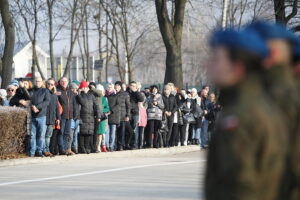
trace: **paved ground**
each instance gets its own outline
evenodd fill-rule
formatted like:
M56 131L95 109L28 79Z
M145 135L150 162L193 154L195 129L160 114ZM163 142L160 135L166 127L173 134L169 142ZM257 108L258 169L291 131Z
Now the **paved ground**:
M56 161L37 164L2 167L0 169L0 199L10 200L11 199L81 199L112 199L110 200L126 199L130 200L155 199L163 200L170 199L203 199L202 187L205 159L205 153L200 151L178 154L174 155L166 155L142 157L112 158L97 158L93 157L73 160Z

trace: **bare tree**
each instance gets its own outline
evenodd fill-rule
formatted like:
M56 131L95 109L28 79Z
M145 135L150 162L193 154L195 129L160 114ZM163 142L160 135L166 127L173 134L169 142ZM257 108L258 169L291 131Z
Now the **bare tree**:
M26 30L28 37L32 44L32 76L34 80L35 78L35 67L37 67L38 71L43 79L45 79L45 77L40 67L38 58L36 48L37 33L39 25L40 25L39 16L38 16L43 6L43 2L39 0L26 1L24 0L16 0L16 3L18 7L18 10L24 22Z
M168 13L167 4L167 0L155 0L156 10L160 31L166 48L167 53L166 58L166 67L165 78L164 83L172 82L179 87L183 87L182 57L181 46L183 26L185 8L187 0L179 0L175 1L174 23L171 21Z
M2 20L3 26L4 24L5 34L5 44L4 51L2 59L2 64L1 75L2 79L1 88L5 88L9 83L11 81L12 75L12 70L13 56L14 50L15 32L15 28L14 23L11 16L8 0L0 0L0 9Z
M70 11L71 20L70 23L71 23L70 30L70 46L67 58L67 61L63 75L65 77L69 77L71 63L72 61L72 57L75 43L78 37L79 31L83 23L84 12L83 9L84 7L80 4L79 0L73 0L71 4L68 4L68 6L66 9Z

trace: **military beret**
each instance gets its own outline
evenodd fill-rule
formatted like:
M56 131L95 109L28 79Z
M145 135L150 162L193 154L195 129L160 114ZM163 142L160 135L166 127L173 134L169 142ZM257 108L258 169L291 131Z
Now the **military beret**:
M232 29L226 29L224 30L220 30L213 33L210 41L210 45L214 48L218 47L223 46L230 48L240 49L249 52L255 53L263 58L267 56L269 52L266 44L264 40L263 40L253 31L239 31Z
M249 30L255 31L261 37L265 40L276 39L281 39L290 41L294 42L295 40L295 35L291 31L287 30L286 26L282 24L273 24L261 21L256 21L249 25L245 28L246 31Z

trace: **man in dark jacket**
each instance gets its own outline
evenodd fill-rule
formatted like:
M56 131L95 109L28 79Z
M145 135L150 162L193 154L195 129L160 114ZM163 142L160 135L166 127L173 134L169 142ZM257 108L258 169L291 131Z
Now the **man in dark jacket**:
M164 145L165 147L169 147L170 145L170 141L174 119L174 115L177 110L177 105L175 96L171 94L171 88L169 85L165 85L165 87L163 97L163 101L165 106L164 113L165 116L167 121L168 131L164 138Z
M115 84L115 88L117 95L117 100L120 110L120 125L117 132L118 144L118 150L123 150L123 149L125 146L125 138L126 124L129 124L129 122L131 111L130 98L127 92L123 91L122 90L122 82L118 81Z
M73 142L70 139L71 124L73 117L73 105L74 97L73 92L69 89L68 84L68 78L64 77L60 79L59 85L57 88L57 94L56 92L59 101L63 109L63 112L61 118L61 132L60 132L58 141L59 145L60 154L65 155L71 155L75 154L69 149L69 144Z
M47 106L49 105L50 99L49 91L46 88L42 88L43 84L43 82L42 78L38 77L35 81L35 86L33 89L31 99L32 103L31 107L32 115L32 124L31 135L30 146L31 144L30 153L30 157L34 157L35 155L41 157L43 156L42 152L43 152L45 144L46 122L46 118Z
M50 148L49 150L50 145L50 141L52 136L53 130L53 125L55 125L55 123L60 123L60 117L58 101L56 94L55 84L55 80L53 78L49 78L47 81L47 82L46 86L49 92L50 100L49 104L47 108L46 117L46 126L47 124L45 139L45 147L43 151L44 155L52 157L53 156L50 152Z
M114 151L115 149L115 142L116 132L116 128L120 123L120 107L118 103L118 97L114 90L114 86L113 84L109 84L107 88L106 94L106 98L107 97L110 110L108 117L109 133L108 135L107 133L107 137L109 137L107 146L109 147L109 151Z
M132 81L129 88L128 93L130 97L131 111L131 118L130 122L131 126L134 131L134 136L132 141L132 148L135 149L138 147L138 128L139 114L139 110L138 103L144 101L144 98L141 92L138 91L137 84L135 81Z
M72 139L73 143L68 145L71 145L72 152L78 153L78 135L80 128L80 124L79 126L80 120L80 105L76 99L77 94L78 96L78 92L79 86L74 82L73 82L70 87L74 95L73 108L73 117L71 125L71 135L70 135Z

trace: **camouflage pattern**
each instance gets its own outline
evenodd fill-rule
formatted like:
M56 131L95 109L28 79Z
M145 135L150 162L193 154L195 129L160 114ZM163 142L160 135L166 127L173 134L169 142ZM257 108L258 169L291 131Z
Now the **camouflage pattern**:
M208 156L205 186L206 200L272 200L276 199L280 184L281 177L284 170L284 164L286 152L287 138L286 129L283 122L281 113L272 103L264 93L262 86L263 85L258 77L252 76L235 87L221 91L220 101L224 108L220 118L216 125L216 130L212 137Z
M278 199L280 200L295 199L299 200L298 195L295 194L300 192L300 186L297 180L300 180L300 165L299 161L300 151L299 144L300 140L299 136L300 124L299 110L300 112L300 101L299 94L297 90L296 82L290 67L288 66L274 66L265 74L266 90L267 93L274 103L281 111L283 115L283 120L288 126L287 134L289 139L288 140L286 159L286 166L283 178L282 178L280 190Z

